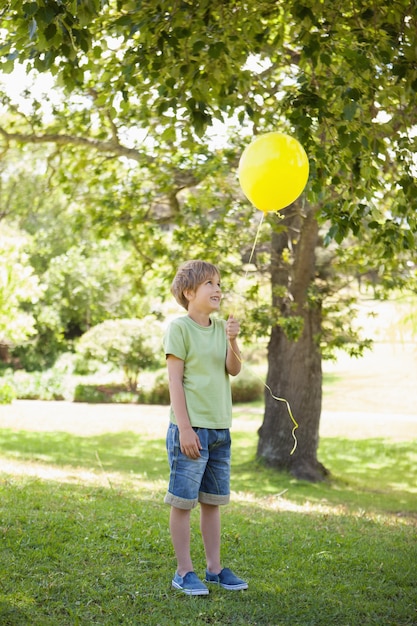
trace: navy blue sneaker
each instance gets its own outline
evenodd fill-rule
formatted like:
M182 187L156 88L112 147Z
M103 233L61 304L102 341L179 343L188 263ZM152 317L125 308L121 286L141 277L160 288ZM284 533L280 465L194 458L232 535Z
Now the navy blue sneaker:
M209 590L193 571L187 573L184 577L179 576L178 572L176 572L174 577L172 580L172 587L180 590L184 593L188 595L205 595L209 594Z
M228 568L223 568L219 574L214 574L206 570L205 582L218 584L222 587L228 590L244 590L248 588L248 583L239 578Z

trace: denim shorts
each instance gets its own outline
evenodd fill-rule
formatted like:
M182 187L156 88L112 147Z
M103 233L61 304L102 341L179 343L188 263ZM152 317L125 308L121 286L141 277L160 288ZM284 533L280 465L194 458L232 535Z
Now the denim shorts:
M180 449L178 425L170 423L167 434L166 441L170 471L170 477L168 489L164 502L179 509L193 509L199 502L214 505L220 505L227 504L230 499L230 475L231 441L229 429L211 429L195 427L194 431L198 434L202 447L199 459L191 459L183 454Z

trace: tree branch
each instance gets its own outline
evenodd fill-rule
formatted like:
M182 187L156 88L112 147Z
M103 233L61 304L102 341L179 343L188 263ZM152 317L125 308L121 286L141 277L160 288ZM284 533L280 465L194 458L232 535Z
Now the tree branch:
M139 162L144 161L148 164L154 161L153 157L146 156L141 152L135 148L129 148L113 140L109 141L105 141L97 139L57 133L49 134L48 133L41 135L33 134L11 133L0 127L0 134L8 141L15 141L21 144L35 144L52 143L56 145L65 145L84 146L94 149L98 152L105 153L110 153L116 156L122 156Z
M35 134L12 133L0 126L0 134L8 144L12 141L21 144L40 144L51 143L57 146L71 146L86 147L95 150L100 153L110 155L114 157L126 157L146 166L152 165L155 161L155 158L136 148L129 148L121 144L114 135L112 140L105 141L88 137L82 137L75 135L56 133L47 133L40 135ZM176 168L173 171L173 193L176 194L184 188L193 187L199 184L202 180L192 170L188 170Z

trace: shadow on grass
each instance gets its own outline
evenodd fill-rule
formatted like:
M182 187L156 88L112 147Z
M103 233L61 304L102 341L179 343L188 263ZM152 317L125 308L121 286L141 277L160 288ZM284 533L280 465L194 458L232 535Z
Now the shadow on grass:
M232 490L240 494L252 494L254 499L281 496L300 505L310 502L349 507L413 514L417 514L417 491L415 442L388 443L378 439L363 440L323 439L320 445L320 460L331 470L331 480L314 484L296 480L287 474L264 467L255 461L257 439L253 433L233 433L232 474ZM36 461L55 466L81 468L93 471L119 472L149 481L168 480L168 470L164 439L154 440L136 433L126 432L111 433L87 437L82 437L62 432L50 432L46 433L0 430L0 453L7 457L23 461Z
M255 460L257 442L252 435L245 433L235 433L232 476L232 487L236 492L250 493L263 498L280 496L302 505L307 502L349 507L366 510L370 508L387 512L417 515L417 459L415 442L388 442L381 439L355 440L336 438L323 438L320 443L319 458L331 472L329 480L313 484L295 479L285 472L278 472L264 466Z
M58 466L72 466L77 468L81 467L91 470L104 469L108 471L134 473L151 480L158 479L167 474L168 470L164 440L153 440L136 433L127 432L111 433L88 437L82 437L63 432L51 432L43 433L20 431L0 430L0 452L6 456L21 460L39 461Z

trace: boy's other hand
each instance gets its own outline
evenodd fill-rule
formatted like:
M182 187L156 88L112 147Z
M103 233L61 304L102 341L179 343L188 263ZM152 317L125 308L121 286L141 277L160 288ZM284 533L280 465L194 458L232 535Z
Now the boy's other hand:
M184 430L180 431L180 448L182 453L188 457L192 459L196 459L201 456L200 451L202 448L199 438L195 431L191 427Z

